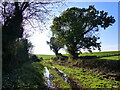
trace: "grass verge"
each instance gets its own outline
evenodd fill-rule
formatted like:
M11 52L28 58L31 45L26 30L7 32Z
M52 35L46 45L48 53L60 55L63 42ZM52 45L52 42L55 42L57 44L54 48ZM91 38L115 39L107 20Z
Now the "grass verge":
M21 89L38 89L45 88L43 75L44 69L43 65L38 62L35 62L31 63L30 62L23 64L23 65L22 67L18 69L13 69L15 70L10 73L3 75L2 82L2 88L4 89L8 88L13 89L11 88L16 89L14 88Z

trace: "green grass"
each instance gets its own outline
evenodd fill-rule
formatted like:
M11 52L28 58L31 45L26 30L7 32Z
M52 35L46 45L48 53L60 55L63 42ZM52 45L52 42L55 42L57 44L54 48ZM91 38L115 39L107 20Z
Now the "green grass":
M105 75L97 75L96 73L84 70L85 69L75 68L77 69L73 68L69 68L64 66L57 65L53 65L60 70L64 71L68 76L73 78L76 82L79 82L83 84L83 87L88 88L120 88L120 81L110 80L109 80L103 77L108 77Z
M38 58L42 57L44 59L50 59L56 56L54 55L37 55Z
M54 62L51 60L47 60L42 62L47 63L48 66L46 67L49 67L50 73L53 75L54 79L53 77L54 84L55 82L57 86L58 84L58 88L59 87L63 86L65 84L63 84L60 86L59 85L59 84L63 82L62 79L52 68L50 68L52 64L54 66L65 73L66 73L69 78L74 81L78 83L76 84L80 86L82 85L83 88L120 88L120 81L116 81L112 79L112 80L106 78L104 78L109 76L105 75L99 75L96 73L92 71L95 71L91 69L90 71L86 69L82 69L78 67L73 67L73 65L79 64L79 62L80 60L69 61L63 62L65 61L54 61ZM107 52L98 52L88 53L84 53L78 56L97 56L97 58L94 58L94 60L119 60L119 57L120 51L111 51ZM44 57L44 59L50 59L52 57L56 57L53 55L44 55L40 57ZM69 56L69 54L68 54L64 54L62 55ZM62 66L58 65L58 63L62 65L66 65L64 66ZM92 60L92 59L88 59L88 60ZM85 60L87 61L87 59ZM61 80L62 82L60 82ZM66 83L65 85L67 85ZM70 67L72 68L69 68Z
M99 52L87 53L83 53L78 56L94 56L101 57L105 56L116 55L120 54L120 51L109 51L105 52ZM55 57L55 55L38 55L37 54L38 58L43 57L43 59L50 59ZM69 54L62 54L65 56L69 56ZM114 57L116 61L116 59L117 57ZM113 60L113 59L112 58L112 60ZM119 59L117 59L117 60L118 60Z
M83 53L78 56L95 56L100 57L104 56L115 55L120 54L120 51L110 51L106 52L99 52L87 53Z
M52 60L47 61L49 60L45 61L42 61L41 63L48 68L52 79L51 79L54 84L54 89L56 89L61 88L61 89L65 88L69 88L69 90L71 90L71 88L68 84L68 83L64 81L62 77L59 75L58 74L54 68L52 68L52 67L49 63L48 65L48 61L50 63L52 63Z
M18 69L14 69L14 71L11 71L13 72L5 75L3 75L3 86L1 87L6 88L12 88L10 89L15 88L24 89L31 88L38 89L43 88L45 87L43 74L44 70L44 69L43 65L37 62L32 62L34 63L27 62L29 63L25 63L22 67Z
M101 60L103 59L108 60L120 60L120 56L111 56L109 57L103 57L98 59L102 59Z
M80 56L95 56L99 57L112 55L116 55L120 54L120 51L107 51L103 52L91 52L93 53L86 52L79 55ZM69 56L69 54L68 54L64 54L62 55Z

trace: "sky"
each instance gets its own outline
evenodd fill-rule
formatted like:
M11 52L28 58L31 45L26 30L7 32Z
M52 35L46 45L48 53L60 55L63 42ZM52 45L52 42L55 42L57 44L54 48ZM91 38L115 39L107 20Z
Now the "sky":
M109 17L111 15L115 18L116 22L111 26L105 30L101 29L100 30L99 34L101 43L102 48L101 46L102 51L114 51L118 50L118 2L66 2L65 5L59 8L58 11L54 11L55 16L59 16L62 12L68 8L74 7L83 8L88 8L90 4L91 5L94 5L97 10L103 10L107 12L108 12ZM43 54L54 55L54 54L50 49L49 45L47 45L46 41L50 41L49 40L51 36L50 28L47 29L49 30L46 30L41 33L40 34L37 30L34 34L32 34L30 38L29 38L33 45L34 45L33 52L35 54ZM48 20L49 24L46 26L49 27L52 25L52 20ZM62 49L58 52L64 54L66 53L64 49ZM97 51L96 49L95 51Z

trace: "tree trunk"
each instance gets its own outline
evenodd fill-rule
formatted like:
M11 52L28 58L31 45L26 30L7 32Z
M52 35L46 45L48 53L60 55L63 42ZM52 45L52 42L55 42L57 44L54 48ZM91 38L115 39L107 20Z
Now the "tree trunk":
M58 50L55 50L55 54L57 57L58 53Z
M70 55L70 59L78 59L79 52L78 54L77 50L78 51L77 47L77 43L73 42L75 43L72 43L72 45L70 47L68 46L69 47L68 50L68 51Z
M72 53L71 55L70 53L70 58L73 59L78 59L78 53Z
M78 59L79 52L78 54L76 51L76 49L70 49L72 50L68 50L69 54L70 54L70 58L73 59Z

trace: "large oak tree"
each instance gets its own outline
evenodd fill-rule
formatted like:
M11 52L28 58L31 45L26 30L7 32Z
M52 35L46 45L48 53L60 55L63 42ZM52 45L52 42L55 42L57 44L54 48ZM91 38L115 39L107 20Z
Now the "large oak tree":
M57 40L64 44L67 48L67 52L68 51L72 59L78 58L78 56L81 52L81 49L86 49L90 52L92 52L92 49L96 49L96 47L99 51L101 46L100 43L99 41L98 43L98 39L101 38L97 35L98 31L102 28L105 29L110 26L115 22L115 20L113 16L108 16L108 13L102 10L103 11L96 10L94 6L92 5L91 5L87 8L79 8L75 7L69 8L62 13L59 17L55 17L53 21L53 26L52 24L51 28L53 35L54 36L58 39Z

